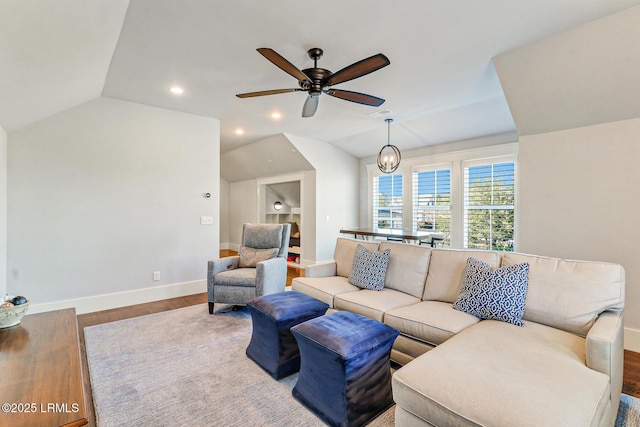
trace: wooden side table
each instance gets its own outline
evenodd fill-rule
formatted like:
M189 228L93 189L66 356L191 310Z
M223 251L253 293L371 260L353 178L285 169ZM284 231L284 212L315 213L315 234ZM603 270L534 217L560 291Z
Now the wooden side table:
M75 308L27 315L22 320L20 325L0 330L0 425L23 426L81 426L87 424L86 406L78 336L78 329Z

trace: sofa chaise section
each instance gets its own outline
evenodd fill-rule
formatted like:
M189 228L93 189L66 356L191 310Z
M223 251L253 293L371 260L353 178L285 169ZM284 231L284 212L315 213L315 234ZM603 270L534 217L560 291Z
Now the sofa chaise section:
M395 425L479 426L477 425L534 427L550 426L603 426L612 424L609 381L609 377L585 366L585 339L568 332L530 322L521 327L498 321L485 320L464 330L446 342L412 361L397 371L393 377L393 394L397 405Z

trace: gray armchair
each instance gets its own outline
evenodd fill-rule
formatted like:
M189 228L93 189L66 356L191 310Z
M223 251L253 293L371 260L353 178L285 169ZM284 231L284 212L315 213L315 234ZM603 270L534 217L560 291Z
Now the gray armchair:
M286 260L290 234L290 224L244 224L243 229L241 247L238 255L213 260L208 262L208 272L207 276L209 313L213 313L215 303L243 305L252 299L260 296L284 291L286 286L287 268Z

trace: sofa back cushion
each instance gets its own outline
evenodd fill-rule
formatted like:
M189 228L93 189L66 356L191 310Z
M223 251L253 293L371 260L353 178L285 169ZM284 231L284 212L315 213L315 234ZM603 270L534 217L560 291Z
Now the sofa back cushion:
M524 319L543 324L580 335L585 336L597 318L599 314L607 310L620 311L624 308L625 292L625 272L621 265L609 263L567 260L515 253L505 253L502 258L502 265L512 265L526 262L530 264L528 290L525 307Z
M384 287L403 292L421 299L423 294L430 261L431 248L427 246L388 242L382 242L380 245L380 250L390 249L389 263L387 269Z
M486 263L493 269L500 267L500 254L496 252L475 250L437 249L433 249L430 256L431 258L428 271L425 289L422 299L440 301L453 303L459 295L464 277L465 268L469 257L473 257Z
M378 243L352 239L342 238L337 238L336 245L334 252L334 259L336 263L336 267L337 275L348 278L350 274L357 245L360 244L369 251L374 251L378 249Z

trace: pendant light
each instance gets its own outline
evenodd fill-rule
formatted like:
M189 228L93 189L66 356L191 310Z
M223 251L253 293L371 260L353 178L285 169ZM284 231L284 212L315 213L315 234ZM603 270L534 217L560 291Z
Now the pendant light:
M385 119L388 125L388 138L387 145L383 146L378 155L377 162L380 171L387 174L391 174L397 170L400 164L401 158L401 154L398 148L394 145L390 145L390 125L393 119Z

